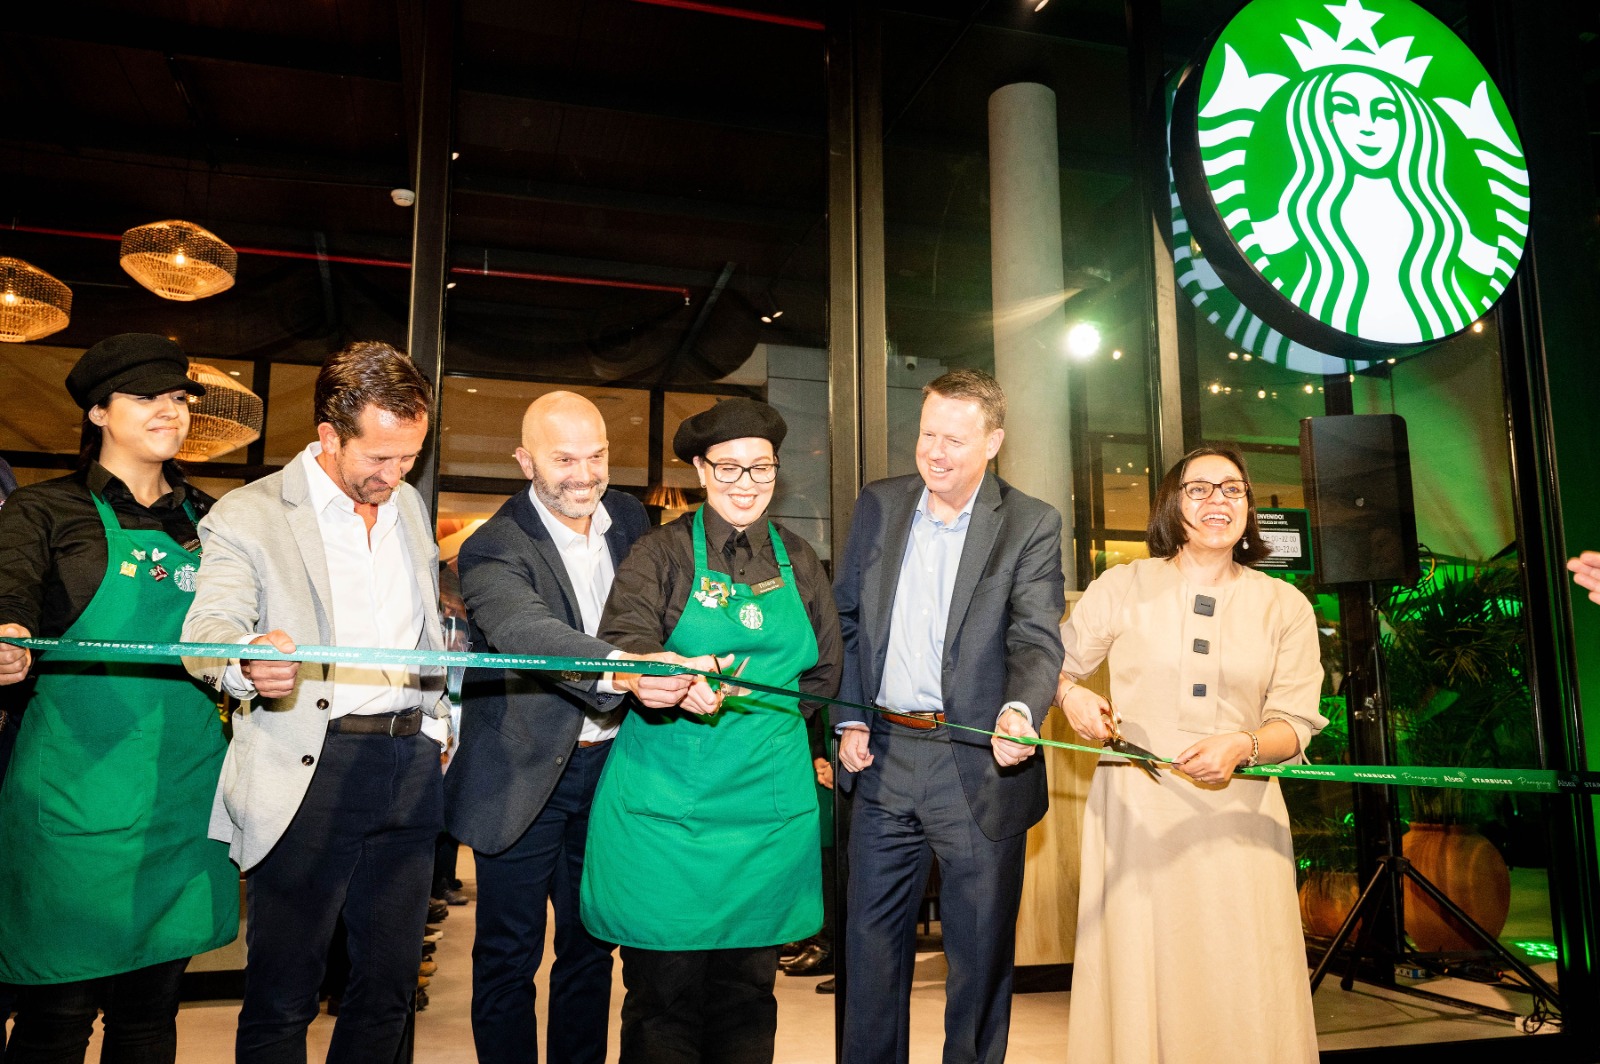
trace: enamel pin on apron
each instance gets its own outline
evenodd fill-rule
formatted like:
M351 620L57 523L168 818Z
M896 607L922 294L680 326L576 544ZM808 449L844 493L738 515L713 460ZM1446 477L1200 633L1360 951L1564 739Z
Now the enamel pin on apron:
M694 593L694 597L704 606L708 608L719 608L727 604L731 597L731 588L725 583L718 581L714 581L707 577L702 577L700 581L700 588Z

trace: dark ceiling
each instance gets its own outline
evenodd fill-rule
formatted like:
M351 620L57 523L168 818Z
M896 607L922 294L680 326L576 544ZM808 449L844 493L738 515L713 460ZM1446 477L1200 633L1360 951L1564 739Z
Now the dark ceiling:
M448 369L585 381L660 378L679 387L717 378L741 363L759 341L821 345L826 331L826 110L824 4L807 0L726 0L773 22L698 11L661 0L458 0L449 260L453 267L551 275L634 287L455 274L447 320ZM391 189L413 187L419 0L128 0L13 5L0 29L0 91L9 104L0 135L1 253L28 259L74 287L74 323L50 342L74 346L132 327L176 333L193 351L228 357L318 361L333 343L358 335L404 338L413 212L390 201ZM1135 250L1125 11L1121 0L1056 0L1035 14L1032 0L904 0L881 7L890 324L909 342L983 344L970 319L988 309L986 99L997 86L1023 78L1054 87L1061 110L1064 249L1069 273L1116 279ZM236 289L200 304L167 304L128 282L110 241L23 231L41 228L117 235L129 226L171 217L204 223L237 247L305 253L310 259L242 253ZM1237 6L1224 0L1180 0L1162 5L1164 52L1181 58ZM758 322L769 294L787 313L771 327ZM1460 20L1466 4L1430 3L1443 18ZM1600 116L1600 92L1590 76L1590 112ZM388 260L401 266L345 263L341 258ZM1589 35L1589 72L1600 70Z

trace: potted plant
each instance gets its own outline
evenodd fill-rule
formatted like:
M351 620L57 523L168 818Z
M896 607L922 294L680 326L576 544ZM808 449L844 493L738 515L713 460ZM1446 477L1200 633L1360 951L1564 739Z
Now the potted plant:
M1391 711L1400 763L1449 767L1535 764L1530 694L1523 673L1527 639L1520 615L1522 594L1518 570L1507 565L1448 566L1419 589L1395 595L1384 611L1388 630L1383 639ZM1489 932L1496 935L1504 925L1509 906L1509 871L1499 851L1476 828L1500 817L1499 798L1480 792L1438 788L1409 788L1407 796L1411 824L1402 844L1413 865ZM1474 948L1477 944L1409 882L1406 889L1406 927L1419 948L1429 951Z
M1298 892L1303 929L1308 936L1332 937L1356 903L1361 890L1356 871L1356 847L1352 812L1339 816L1324 815L1314 819L1292 819L1297 867L1300 880Z

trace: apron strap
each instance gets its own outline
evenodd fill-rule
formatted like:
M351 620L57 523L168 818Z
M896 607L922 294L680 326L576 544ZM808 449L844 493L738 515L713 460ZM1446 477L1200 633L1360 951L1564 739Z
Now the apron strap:
M775 559L787 582L793 584L792 568L789 556L785 546L774 523L769 520L768 524L769 536L774 552Z
M707 549L703 518L704 506L695 511L692 529L692 537L695 571L702 572L708 569L707 560Z
M91 498L95 506L105 532L108 538L122 533L123 529L112 508L96 492L90 491Z

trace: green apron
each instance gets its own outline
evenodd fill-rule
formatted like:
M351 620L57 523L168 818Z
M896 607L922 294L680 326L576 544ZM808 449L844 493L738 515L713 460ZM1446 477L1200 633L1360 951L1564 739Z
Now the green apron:
M239 923L238 876L223 844L207 838L209 816L226 746L215 703L177 664L51 663L45 659L29 701L0 800L0 982L34 985L93 979L194 955L232 941ZM109 564L96 595L64 637L79 640L139 638L154 641L177 641L194 590L199 554L185 551L164 532L125 530L98 496L93 498L105 530Z
M624 720L598 786L591 813L581 893L582 917L588 930L600 939L647 949L682 951L762 947L802 939L822 925L818 802L805 725L796 697L754 693L728 698L713 717L634 709ZM790 689L818 657L815 635L796 586L789 558L775 527L767 525L783 584L761 594L708 567L703 517L697 512L693 524L695 591L665 646L683 656L732 653L749 659L746 676Z

